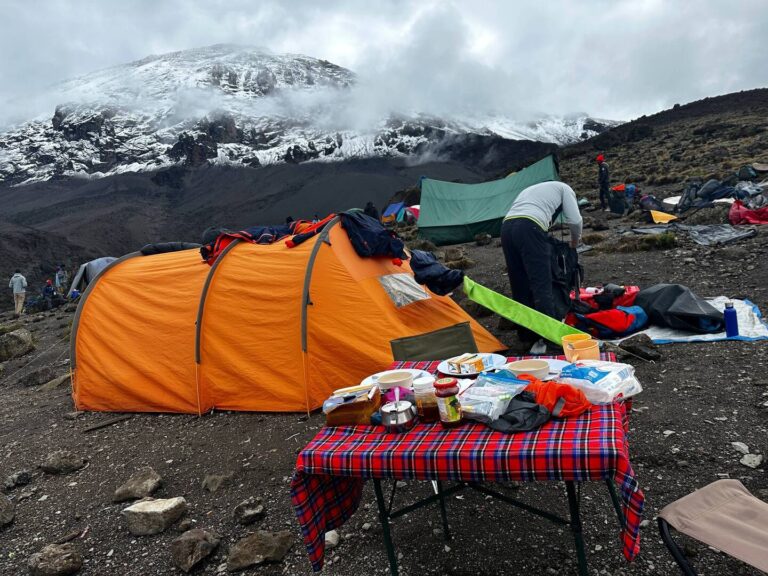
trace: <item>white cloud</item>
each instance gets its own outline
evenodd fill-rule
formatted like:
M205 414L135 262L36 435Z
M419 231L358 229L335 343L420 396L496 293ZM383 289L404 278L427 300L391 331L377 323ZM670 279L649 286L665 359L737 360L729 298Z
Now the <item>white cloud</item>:
M52 111L48 100L33 98L53 83L90 71L159 53L219 43L250 44L327 59L357 71L372 117L383 108L416 109L437 115L466 110L524 116L538 112L558 114L585 112L601 117L626 119L705 96L767 85L768 13L762 0L675 0L489 1L369 1L262 0L256 3L244 0L135 0L128 2L97 0L11 0L5 2L0 27L0 101L11 99L27 113Z

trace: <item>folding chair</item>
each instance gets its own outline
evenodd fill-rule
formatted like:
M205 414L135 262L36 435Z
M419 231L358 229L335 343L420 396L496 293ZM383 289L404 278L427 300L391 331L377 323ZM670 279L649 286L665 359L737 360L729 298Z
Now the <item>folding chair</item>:
M717 549L758 569L768 572L768 504L753 496L738 480L727 479L714 482L668 505L659 512L658 523L661 537L685 576L697 576L696 572L672 537L670 526L678 531Z
M476 353L479 351L469 322L464 322L455 325L422 334L397 339L390 341L394 361L444 360L468 352Z

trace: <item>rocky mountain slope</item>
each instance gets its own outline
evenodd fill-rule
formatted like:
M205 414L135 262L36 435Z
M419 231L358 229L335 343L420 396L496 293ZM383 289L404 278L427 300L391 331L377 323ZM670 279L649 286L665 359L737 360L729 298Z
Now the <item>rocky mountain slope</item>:
M440 149L455 139L471 135L567 144L597 134L616 123L578 115L568 118L543 117L527 123L498 117L451 118L441 119L414 110L372 117L364 96L355 91L358 82L353 72L329 62L301 55L270 53L261 49L230 45L217 45L156 56L89 74L53 87L50 96L60 105L40 117L0 133L0 185L27 183L65 177L98 177L129 172L151 171L179 163L189 166L212 164L252 167L280 163L299 163L311 160L347 160L374 156L399 157L440 154Z
M621 125L588 140L565 147L562 151L561 171L563 179L573 185L577 192L595 197L597 173L594 156L599 152L604 152L611 169L612 183L631 182L638 183L644 191L664 197L682 189L688 178L722 179L743 165L755 162L768 162L768 89L758 89L709 98L683 105L676 105L671 109Z

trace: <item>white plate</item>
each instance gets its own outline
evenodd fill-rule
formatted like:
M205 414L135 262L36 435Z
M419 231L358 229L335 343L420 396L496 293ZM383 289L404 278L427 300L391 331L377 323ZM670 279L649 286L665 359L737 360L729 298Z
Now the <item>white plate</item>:
M425 370L417 369L398 369L394 370L387 370L368 376L359 384L364 385L371 385L376 381L382 376L389 373L400 372L408 372L414 375L414 379L424 376L428 376L431 374Z
M490 356L492 361L491 365L485 370L500 368L507 363L507 359L503 356L498 354L488 354L486 353L481 356L486 357ZM466 376L479 374L476 372L472 372L461 374L452 370L446 360L441 362L438 366L438 371L444 374L447 374L455 376Z
M549 375L543 380L550 380L559 376L562 369L566 366L570 364L570 362L562 360L556 359L544 359L549 365Z

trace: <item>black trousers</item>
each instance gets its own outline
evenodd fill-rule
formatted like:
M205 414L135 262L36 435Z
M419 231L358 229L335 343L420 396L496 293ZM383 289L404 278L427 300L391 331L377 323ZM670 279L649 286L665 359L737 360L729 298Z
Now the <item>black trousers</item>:
M608 187L606 184L605 186L601 185L599 189L599 197L601 209L605 209L608 205L609 200L610 196L610 192Z
M553 293L552 262L552 253L548 235L538 224L527 218L513 218L504 222L502 226L501 241L507 267L513 298L523 304L551 317L556 318ZM517 333L523 342L532 343L540 338L536 333L521 327Z

